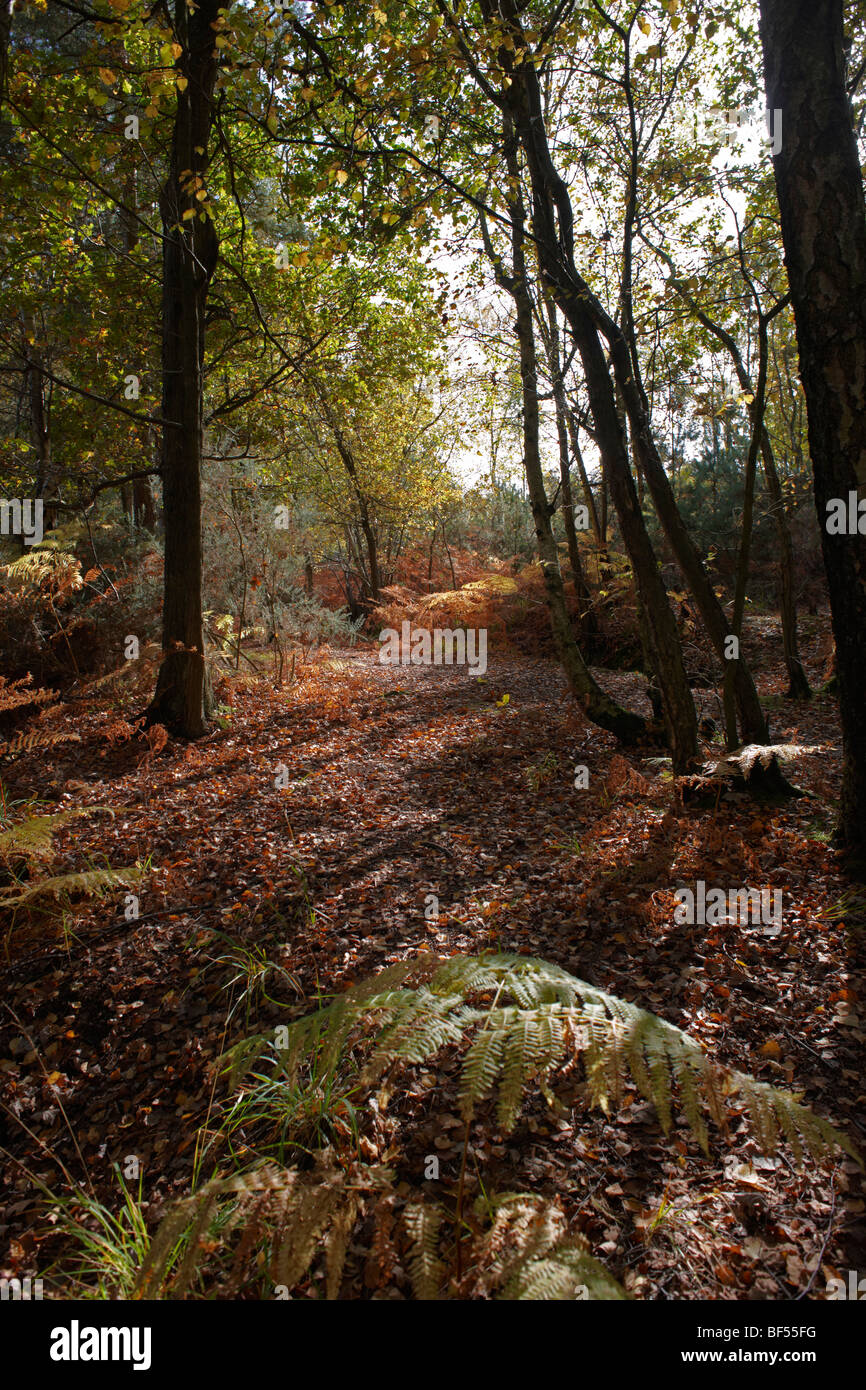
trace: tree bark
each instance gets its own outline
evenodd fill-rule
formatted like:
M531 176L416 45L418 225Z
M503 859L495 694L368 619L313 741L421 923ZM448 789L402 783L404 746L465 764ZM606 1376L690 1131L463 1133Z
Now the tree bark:
M162 405L163 425L161 460L164 497L165 549L163 621L163 659L148 717L183 737L196 738L205 732L208 700L202 620L201 476L205 310L210 282L217 264L219 244L213 219L194 195L205 186L218 60L213 27L222 6L219 0L200 0L193 10L182 0L176 0L174 28L183 51L176 64L187 85L178 91L169 170L159 201L163 233L162 349Z
M559 463L562 498L562 513L573 586L579 606L581 639L590 643L597 636L598 626L593 609L591 596L583 569L574 517L574 505L571 481L569 452L568 411L562 372L559 332L556 307L550 297L542 293L539 308L539 317L543 310L546 321L545 344L554 400L559 454Z
M760 0L760 24L768 108L784 112L781 148L774 156L774 168L807 413L815 493L835 636L844 757L838 840L856 861L866 864L866 722L863 718L863 693L866 688L866 535L828 533L828 504L835 499L846 501L866 488L866 209L856 140L846 86L842 0Z

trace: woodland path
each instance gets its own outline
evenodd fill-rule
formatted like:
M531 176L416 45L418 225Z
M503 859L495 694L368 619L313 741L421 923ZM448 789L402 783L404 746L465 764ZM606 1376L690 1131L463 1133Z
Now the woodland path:
M261 681L237 685L230 724L197 743L149 750L140 737L121 737L108 707L75 717L82 744L59 747L51 796L118 811L77 823L57 839L70 870L104 852L114 866L150 858L152 876L141 892L141 920L127 924L106 901L72 941L51 945L13 938L4 991L16 1017L5 1019L0 1044L2 1096L32 1133L8 1125L2 1142L49 1183L58 1175L46 1147L104 1195L112 1188L111 1164L134 1152L142 1159L154 1210L190 1184L195 1132L222 1094L213 1066L226 1043L280 1016L266 1003L239 1006L226 1033L226 968L212 963L231 940L284 966L294 984L272 976L267 987L297 1016L324 994L421 948L451 953L492 947L542 956L687 1028L720 1060L797 1089L863 1142L858 1057L864 1036L852 982L862 944L862 905L833 911L844 889L822 834L837 766L831 752L803 759L796 779L815 798L759 810L745 798L710 812L683 812L660 766L618 756L614 741L575 714L556 665L546 661L492 659L485 681L449 668L386 668L366 649L316 667L300 687L278 693ZM571 1124L531 1107L515 1135L476 1154L491 1182L556 1188L611 1265L647 1281L643 1296L700 1297L719 1282L734 1297L790 1297L803 1290L820 1249L828 1270L862 1265L862 1203L849 1172L797 1174L784 1159L763 1159L734 1132L706 1160L679 1138L665 1143L648 1106L635 1102L614 1124L597 1115ZM710 883L780 887L785 894L784 928L674 926L673 889L700 878ZM779 710L775 735L825 745L836 737L832 704L817 701ZM0 1195L0 1238L38 1198L21 1172L7 1165ZM407 1144L449 1160L459 1136L427 1129L422 1106ZM598 675L618 697L640 707L642 684L635 674ZM646 1241L647 1228L663 1197L674 1209ZM574 763L590 768L589 790L574 790ZM12 1256L28 1263L36 1252L17 1234ZM437 921L424 916L430 893L440 900Z

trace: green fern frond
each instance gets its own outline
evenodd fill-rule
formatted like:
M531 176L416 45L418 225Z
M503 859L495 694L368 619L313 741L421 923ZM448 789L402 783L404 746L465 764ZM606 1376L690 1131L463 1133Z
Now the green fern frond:
M446 1267L438 1252L439 1236L443 1221L443 1212L438 1206L421 1201L408 1205L402 1219L409 1238L409 1269L416 1298L430 1301L438 1299L446 1272Z
M620 1301L627 1300L628 1294L600 1263L576 1242L562 1244L548 1254L528 1260L515 1274L501 1297L516 1300L557 1300Z
M20 857L31 860L51 858L52 838L55 833L74 819L94 814L100 808L90 807L70 808L50 815L32 817L13 825L7 830L0 832L0 862L7 861L11 857Z
M47 899L63 902L80 897L102 897L117 887L133 887L140 882L145 870L140 866L130 866L122 869L109 868L80 871L39 879L27 884L19 893L20 884L0 889L0 907L16 911Z
M580 1236L569 1235L566 1217L558 1202L528 1193L504 1193L494 1198L491 1226L475 1239L471 1258L473 1267L469 1276L467 1292L507 1300L623 1300L628 1297L621 1286L589 1252L586 1240Z
M799 1156L803 1145L815 1157L836 1146L853 1153L849 1141L785 1093L714 1064L694 1039L664 1020L572 976L553 964L521 956L486 953L402 964L351 989L322 1011L287 1026L293 1076L315 1055L331 1076L351 1052L367 1050L367 1062L358 1084L371 1085L393 1063L421 1064L449 1045L464 1049L459 1098L467 1120L497 1091L497 1120L505 1132L514 1125L526 1087L534 1081L546 1092L554 1072L582 1063L591 1104L609 1112L620 1106L624 1087L631 1084L654 1106L664 1132L670 1129L674 1099L703 1151L708 1151L708 1119L723 1128L731 1095L741 1091L758 1141L771 1152L782 1130Z

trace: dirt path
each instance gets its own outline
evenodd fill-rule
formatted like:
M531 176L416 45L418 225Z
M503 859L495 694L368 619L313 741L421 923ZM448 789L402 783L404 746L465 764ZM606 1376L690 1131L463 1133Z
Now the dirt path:
M290 972L294 984L271 977L268 987L296 1016L316 997L422 948L450 953L494 947L542 956L691 1030L717 1059L804 1091L807 1099L862 1140L859 1069L864 1038L854 984L863 934L832 908L846 890L819 827L830 822L817 799L759 812L748 800L726 804L718 813L683 813L660 764L619 756L613 741L574 713L558 669L548 661L494 660L484 681L448 668L384 668L368 650L323 667L298 691L275 693L262 683L236 689L231 724L192 747L172 744L152 755L139 738L110 742L108 708L75 720L84 741L59 755L53 778L62 804L113 805L118 814L82 822L59 838L62 871L104 855L113 866L148 859L153 867L136 922L127 922L108 899L77 924L75 940L14 933L3 990L13 1011L0 1034L2 1098L30 1135L8 1116L2 1143L51 1185L61 1182L57 1160L104 1195L116 1189L110 1165L138 1156L154 1213L190 1183L195 1134L215 1096L213 1064L225 1043L226 969L207 962L227 949L223 932L248 952L262 951ZM784 1159L763 1159L735 1132L705 1160L677 1136L665 1142L648 1107L635 1103L612 1125L599 1116L555 1120L533 1108L508 1142L481 1144L475 1153L491 1183L555 1188L602 1257L643 1297L792 1297L805 1288L823 1246L817 1281L862 1262L862 1203L848 1165L802 1176ZM785 894L784 928L770 935L758 925L686 928L673 925L674 888L703 878L707 883L773 885ZM0 1194L0 1264L12 1272L42 1272L55 1252L28 1175L7 1162ZM774 715L774 732L825 745L834 737L833 708L818 702ZM802 761L796 780L817 796L832 788L838 761L829 753ZM451 1141L420 1117L405 1142L409 1155L435 1142L447 1167ZM268 1004L244 1007L237 997L229 1040L278 1016ZM598 674L620 698L639 708L643 691L638 676ZM588 789L573 786L578 763L588 768ZM645 1238L663 1197L672 1207ZM15 764L7 782L24 784L28 769Z

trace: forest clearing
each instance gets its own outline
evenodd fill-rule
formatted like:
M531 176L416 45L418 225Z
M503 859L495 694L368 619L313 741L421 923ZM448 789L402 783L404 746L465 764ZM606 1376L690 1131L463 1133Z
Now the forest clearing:
M862 175L866 16L843 1L439 0L414 3L15 0L0 25L0 241L0 868L0 1302L53 1304L50 1361L110 1360L159 1369L103 1305L145 1303L159 1343L161 1304L495 1301L609 1302L612 1331L633 1305L702 1305L701 1323L677 1321L670 1360L722 1326L757 1343L730 1360L818 1360L840 1350L836 1331L808 1353L792 1342L832 1326L819 1305L866 1297L863 974L866 918L866 221Z

